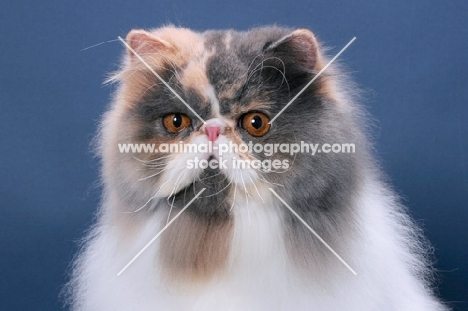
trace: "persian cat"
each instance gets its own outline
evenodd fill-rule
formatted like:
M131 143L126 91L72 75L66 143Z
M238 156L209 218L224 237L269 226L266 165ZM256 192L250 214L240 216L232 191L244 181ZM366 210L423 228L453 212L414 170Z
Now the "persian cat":
M366 121L356 99L355 87L334 64L317 77L328 61L320 44L310 30L266 27L240 32L230 30L197 32L182 28L169 26L149 31L132 30L124 41L127 46L121 69L110 78L118 87L110 108L104 115L98 137L97 149L102 161L103 196L96 223L89 232L77 257L67 290L72 311L100 310L360 310L447 310L432 293L432 269L429 261L430 249L379 171L366 136ZM121 149L124 143L151 146L172 146L171 151ZM338 152L341 146L353 146L346 152ZM206 145L211 148L182 148ZM287 109L280 111L300 93Z

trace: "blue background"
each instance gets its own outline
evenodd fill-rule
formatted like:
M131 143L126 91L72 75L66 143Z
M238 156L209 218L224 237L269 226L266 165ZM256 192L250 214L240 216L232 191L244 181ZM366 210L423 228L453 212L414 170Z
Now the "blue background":
M136 4L130 1L3 1L0 5L0 131L1 135L0 156L0 310L58 310L62 308L58 293L66 278L67 267L76 249L76 242L91 223L99 198L98 176L99 164L89 151L89 145L113 88L102 86L105 74L116 68L123 48L119 42L111 42L83 51L86 47L125 35L133 27L151 28L169 22L198 30L217 28L247 29L254 26L273 24L311 28L336 54L354 35L358 38L340 58L348 67L366 94L365 104L375 123L375 144L383 167L411 210L411 214L423 227L434 246L440 272L440 296L458 310L468 310L468 203L468 24L468 2L464 1L358 1L278 1L269 3L265 1L206 1L199 3L144 1Z

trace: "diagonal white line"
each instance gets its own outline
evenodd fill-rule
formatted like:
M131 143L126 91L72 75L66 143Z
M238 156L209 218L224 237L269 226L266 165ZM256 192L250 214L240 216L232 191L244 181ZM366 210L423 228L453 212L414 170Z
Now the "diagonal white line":
M277 118L304 92L321 74L339 57L353 42L356 38L357 37L353 37L348 43L348 44L341 49L339 53L334 56L327 64L327 65L322 68L307 85L292 98L278 113L274 118L270 120L269 124L270 124Z
M170 90L182 103L186 105L189 110L194 114L205 124L207 123L195 112L195 111L171 86L165 81L162 78L155 70L148 65L140 55L136 53L136 51L129 46L128 43L119 36L118 37L118 38L131 52L135 54L135 55L152 73Z
M156 236L151 239L135 257L116 275L119 276L138 258L154 241L155 241L181 214L199 197L206 188L203 188L187 205L170 221L164 226Z
M339 256L322 238L304 221L287 203L271 188L268 189L288 208L305 226L318 238L320 242L328 248L354 275L357 275L357 273Z

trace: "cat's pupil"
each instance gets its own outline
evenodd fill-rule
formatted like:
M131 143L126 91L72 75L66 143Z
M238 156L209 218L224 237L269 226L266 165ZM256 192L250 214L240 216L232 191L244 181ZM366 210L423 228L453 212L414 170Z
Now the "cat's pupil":
M262 125L262 119L257 115L253 117L251 121L252 126L256 129L259 129Z
M173 121L173 125L177 128L181 126L182 122L182 118L180 114L174 114Z

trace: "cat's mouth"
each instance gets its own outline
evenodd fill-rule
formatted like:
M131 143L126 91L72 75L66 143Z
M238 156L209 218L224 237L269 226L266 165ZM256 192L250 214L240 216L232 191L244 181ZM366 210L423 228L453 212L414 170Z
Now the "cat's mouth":
M229 182L227 176L218 168L210 168L209 166L205 169L195 178L184 187L173 195L177 197L182 196L182 197L186 196L190 193L195 193L199 192L202 188L206 188L202 196L203 197L212 196L220 193L223 189L227 188ZM211 155L207 160L209 162L213 161L217 161L215 157Z

